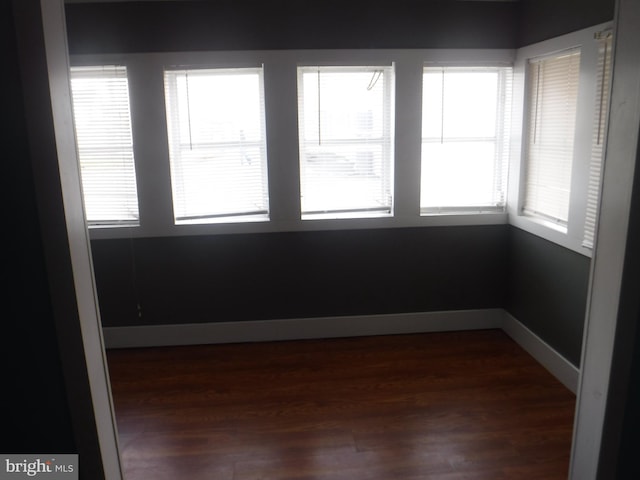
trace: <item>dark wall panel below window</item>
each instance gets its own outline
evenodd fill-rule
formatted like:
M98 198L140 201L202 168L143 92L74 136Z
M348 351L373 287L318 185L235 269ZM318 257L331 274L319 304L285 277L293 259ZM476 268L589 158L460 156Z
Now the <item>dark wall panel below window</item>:
M506 310L576 366L580 364L581 349L590 270L590 259L586 257L519 229L509 226L509 260Z
M116 326L236 321L451 310L501 307L504 302L504 281L506 274L507 225L491 226L413 228L370 230L355 230L129 239L95 240L92 245L102 319L105 326Z

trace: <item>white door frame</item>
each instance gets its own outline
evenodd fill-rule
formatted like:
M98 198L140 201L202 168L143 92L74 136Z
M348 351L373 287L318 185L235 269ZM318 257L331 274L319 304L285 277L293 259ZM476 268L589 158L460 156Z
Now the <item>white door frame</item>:
M571 480L588 480L597 478L608 401L610 373L612 364L624 265L634 175L640 126L640 57L637 50L640 45L640 31L637 27L640 20L640 3L636 0L617 0L614 27L614 52L611 102L597 238L591 268L591 281L583 343L581 374L578 391L570 474Z
M64 0L40 0L54 129L66 223L80 326L101 458L106 480L123 480L118 444L118 438L100 318L91 253L90 241L84 213L71 104L69 77L69 64L64 5Z

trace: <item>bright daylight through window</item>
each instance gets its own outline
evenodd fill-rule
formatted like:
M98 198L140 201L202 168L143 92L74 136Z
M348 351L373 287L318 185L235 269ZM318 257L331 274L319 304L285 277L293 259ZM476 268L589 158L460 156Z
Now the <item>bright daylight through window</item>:
M129 104L129 94L126 68L122 66L98 66L96 67L72 67L70 73L73 111L86 218L89 226L137 225L139 220L137 192Z
M529 112L526 154L526 169L524 213L550 221L566 228L569 213L577 101L580 64L580 51L576 49L543 58L530 60L527 77L527 82L529 86L527 106Z
M165 88L175 223L205 223L236 220L243 221L268 219L268 199L263 82L263 68L243 68L235 69L169 70L165 72Z
M393 66L377 66L373 67L298 67L298 95L301 201L302 218L333 217L355 217L387 215L392 213L393 114Z
M423 73L422 148L420 209L422 214L457 212L502 211L505 203L506 189L506 171L509 148L512 73L511 68L481 68L427 67Z

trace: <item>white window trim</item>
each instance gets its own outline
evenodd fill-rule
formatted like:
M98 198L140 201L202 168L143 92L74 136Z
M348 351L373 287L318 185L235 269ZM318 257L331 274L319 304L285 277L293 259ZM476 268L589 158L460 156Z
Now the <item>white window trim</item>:
M167 121L173 128L173 137L169 137L169 144L174 143L169 155L176 155L172 160L172 182L174 183L173 194L174 209L180 202L180 189L175 187L180 182L179 177L188 173L188 162L184 157L184 146L180 144L180 123L181 119L178 115L178 77L182 75L189 76L213 76L221 74L226 75L232 72L252 75L258 79L258 109L261 114L259 119L258 138L244 142L259 151L259 164L262 172L260 186L261 195L255 195L264 201L263 207L252 211L236 206L235 211L217 212L209 212L202 215L188 215L183 218L178 218L174 210L174 223L179 224L194 224L248 221L263 221L269 219L267 176L266 167L266 137L264 133L264 85L263 66L238 69L218 69L198 68L178 69L166 68L164 73L165 83L165 103L169 103L171 107L167 109ZM208 139L214 143L204 147L197 144L195 148L206 154L221 148L214 137ZM232 149L237 149L240 143L236 140L225 144ZM185 188L182 200L190 194L189 190ZM245 191L249 196L254 195L253 190Z
M502 49L480 50L449 49L417 50L308 50L123 54L72 56L72 65L120 64L126 66L129 74L131 111L139 197L140 225L136 227L91 228L91 238L118 238L296 231L474 225L510 224L584 255L591 256L591 250L582 246L590 152L598 47L593 35L612 26L609 22L516 50ZM173 219L163 85L163 69L170 66L228 68L260 65L264 65L270 220L261 222L184 225L173 225ZM396 65L394 200L393 217L302 220L300 216L297 111L297 65L363 65L392 63ZM421 112L422 98L422 74L424 66L514 66L511 150L508 177L506 211L502 213L455 213L439 215L420 215ZM578 117L581 121L577 131L570 215L566 233L551 223L521 215L522 199L522 174L525 78L526 59L567 49L581 45L581 71L595 75L582 75L578 101ZM269 83L278 84L280 88L269 88Z
M139 225L139 215L135 159L133 154L128 76L126 68L120 65L102 65L94 67L71 69L70 78L76 137L87 219L88 228L101 228ZM105 118L96 119L92 117L97 99L89 95L88 90L96 94L102 88L96 88L97 83L102 87L107 87L111 94L117 91L116 96L121 102L115 110L111 104L106 109L109 113ZM104 195L104 188L108 188L109 205L113 206L109 218L96 218L96 213L91 211L98 202L90 201L91 197ZM115 175L121 177L126 176L125 188L119 188L109 181ZM97 166L103 172L109 172L105 178L88 173ZM116 146L110 145L103 135L118 142ZM102 152L102 159L99 163L96 158L98 152ZM74 83L88 81L90 86ZM83 118L78 109L82 110L87 118ZM101 130L96 133L96 121ZM101 143L96 144L99 138Z
M512 130L507 205L508 223L533 234L589 257L592 250L582 245L586 210L587 192L595 102L596 78L598 55L598 43L594 38L596 33L611 27L611 23L607 22L555 38L517 49L514 67ZM526 68L529 59L543 56L577 47L581 48L580 75L580 82L578 94L571 187L570 208L566 230L552 222L524 215L522 209L524 198L525 152L526 118Z
M476 66L453 67L449 65L425 65L423 69L423 79L428 70L445 72L454 71L458 67L460 72L486 71L495 71L498 75L498 90L497 105L498 109L496 129L492 138L496 151L494 159L494 193L499 191L499 197L495 204L488 204L477 206L452 206L448 205L438 206L422 206L422 197L420 197L420 207L421 215L437 215L463 213L471 213L504 212L506 208L507 192L507 177L508 167L510 127L512 79L511 67L486 67ZM433 137L426 137L421 134L421 149L425 142L433 141ZM495 185L495 181L499 181L499 189ZM424 159L421 150L421 163ZM421 184L421 190L426 187ZM500 175L495 174L496 169ZM506 142L507 148L503 149ZM443 137L441 133L440 142Z
M303 78L310 70L323 69L325 73L363 72L374 73L379 69L384 69L383 88L383 123L387 126L382 128L381 137L373 139L361 139L351 138L347 141L357 146L378 145L383 149L381 164L383 182L389 193L389 204L382 207L361 208L329 209L325 211L312 211L302 212L302 219L312 221L323 219L382 217L393 216L394 212L393 200L394 196L393 186L394 188L393 176L395 164L393 156L394 151L395 79L395 66L393 63L389 65L381 64L362 66L306 66L298 65L297 69L299 105L299 122L302 122L305 108L304 103L304 95L300 92L304 85ZM309 141L301 141L299 136L299 148L300 154L309 147ZM300 162L301 174L299 181L302 187L304 181L302 171L304 162ZM341 141L330 140L334 146ZM302 133L300 128L298 134Z
M96 65L116 62L127 67L129 75L134 149L139 186L140 225L136 227L95 228L89 232L93 239L300 231L506 224L506 212L470 213L453 213L449 215L420 215L421 112L422 74L424 65L461 66L512 66L516 51L509 49L478 50L474 49L390 49L386 50L299 50L218 52L185 52L89 55L71 56L72 65ZM173 220L163 85L164 67L205 68L228 68L264 65L265 98L270 217L269 221L188 225L174 225ZM297 120L297 66L314 65L322 66L388 64L394 63L396 68L394 172L394 215L389 217L301 220L300 213L299 159ZM269 88L269 84L278 84L279 88Z

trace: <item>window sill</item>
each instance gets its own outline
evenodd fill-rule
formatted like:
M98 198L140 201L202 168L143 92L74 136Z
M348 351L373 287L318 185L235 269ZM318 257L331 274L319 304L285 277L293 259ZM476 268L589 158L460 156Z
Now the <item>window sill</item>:
M141 224L134 222L123 222L121 223L100 224L98 223L92 224L88 224L89 231L100 230L123 229L138 228Z
M424 216L418 215L401 217L388 215L365 218L328 218L287 220L254 221L248 222L193 224L154 226L123 227L119 228L90 228L90 236L91 240L126 238L159 237L202 235L250 234L281 232L345 230L407 228L457 226L474 226L507 224L508 217L506 213L500 212L487 213L434 215Z
M393 214L389 212L370 211L372 212L333 212L321 213L303 214L301 218L304 221L329 220L344 220L348 219L350 220L374 218L392 218Z
M269 214L257 214L255 215L239 215L215 217L199 218L183 220L176 220L174 224L178 227L186 225L211 225L245 223L265 222L269 222Z
M568 231L567 226L533 215L525 214L520 215L532 223L533 223L552 230L559 232L560 234L567 235Z
M468 207L470 208L460 207L461 208L423 209L420 214L423 217L431 217L465 215L482 215L501 214L505 211L503 207Z
M583 246L581 236L575 237L568 232L567 228L549 221L525 215L509 214L508 219L508 223L520 229L580 254L585 256L591 258L592 254L592 250Z

